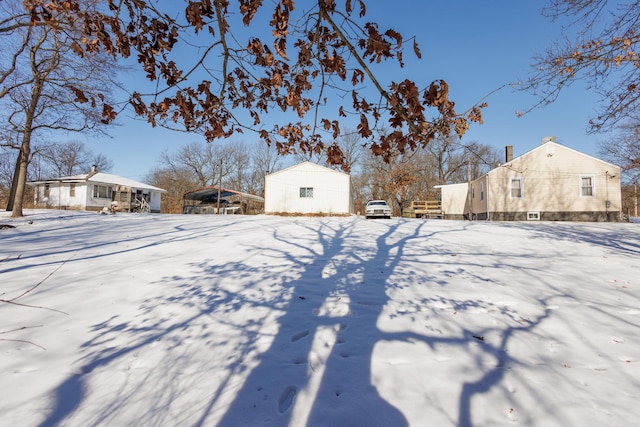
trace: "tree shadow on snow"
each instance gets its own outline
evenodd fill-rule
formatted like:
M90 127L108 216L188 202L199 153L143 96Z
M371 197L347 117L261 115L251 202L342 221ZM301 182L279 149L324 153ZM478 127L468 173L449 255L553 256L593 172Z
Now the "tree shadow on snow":
M419 236L419 228L391 246L385 242L396 231L398 224L392 225L373 242L353 243L358 239L349 223L337 228L326 225L315 231L321 247L315 251L312 262L293 258L287 251L276 256L288 258L291 263L304 263L300 277L289 284L293 297L283 315L278 319L279 329L268 350L260 354L258 363L226 410L219 426L259 425L266 423L277 425L339 426L356 425L379 426L407 426L407 420L401 412L380 396L372 380L372 358L374 347L386 335L375 326L387 299L385 284L402 254L401 250L403 242ZM353 246L358 247L358 253L350 253ZM389 254L394 248L398 250L395 255ZM276 232L273 239L281 240Z
M517 228L533 232L531 239L548 239L560 241L579 242L619 253L627 254L634 257L640 255L640 233L636 224L624 223L604 223L582 222L509 222L501 223L501 226Z
M439 292L453 276L491 286L505 286L493 280L489 272L483 276L483 268L515 268L536 284L537 268L526 271L513 254L493 257L496 265L484 265L471 254L448 253L432 242L439 234L462 230L466 224L440 231L430 229L427 221L291 220L293 225L272 229L272 241L247 243L244 258L220 263L213 258L193 263L193 276L172 276L156 286L173 286L171 296L150 297L133 319L115 317L93 327L95 336L83 346L84 355L76 372L56 389L51 413L42 426L54 426L72 418L90 398L90 375L121 375L120 388L104 392L99 411L82 420L85 425L104 425L125 418L130 425L252 426L256 425L293 426L408 426L408 417L385 396L381 396L374 370L374 356L380 344L420 345L435 352L439 345L472 352L470 369L476 374L460 381L456 408L436 408L451 424L466 427L474 425L473 399L501 386L509 367L520 364L518 357L506 350L517 335L529 334L553 314L548 307L553 299L574 297L540 280L549 294L529 302L536 307L525 320L510 308L476 297L467 298ZM448 307L448 314L495 310L502 322L467 328L462 320L452 321L450 331L441 330L443 313L433 307ZM389 331L379 327L382 317L391 319L422 310L423 321L438 326L412 331ZM389 296L394 292L408 291L413 287L422 288L427 296L403 301L399 307ZM415 257L425 264L422 272L405 271L403 261ZM543 411L548 400L543 391L529 390L539 401ZM357 233L364 222L377 232Z
M221 307L225 310L233 311L253 303L240 295L236 295L217 290L208 283L198 284L200 277L186 278L176 276L167 278L163 285L177 283L174 296L151 297L142 305L134 318L118 315L92 326L93 338L83 344L80 352L81 356L69 376L51 393L51 400L46 417L41 426L52 426L63 425L79 413L82 418L81 425L104 425L112 419L119 419L121 411L151 389L160 388L158 394L151 397L162 404L148 406L143 410L136 409L133 414L126 416L128 423L142 425L160 425L168 419L174 420L166 411L170 404L181 392L179 380L190 361L185 358L180 364L175 362L181 358L173 350L182 348L180 340L208 339L212 331L195 334L183 332L192 329ZM80 255L77 260L113 255L176 242L187 242L194 238L207 238L208 234L226 225L213 226L207 223L183 228L180 224L161 232L139 230L136 236L140 243L129 248L118 247L124 240L115 240L103 242L87 242L78 250L82 253L104 246L107 251L91 256ZM91 384L93 375L112 376L122 377L122 389L103 391L108 395L96 406L100 409L88 415L84 407L95 392ZM220 266L220 275L227 275L249 268L241 263ZM136 377L138 372L145 372L150 365L158 368L153 374L141 379ZM145 357L155 358L153 366ZM79 236L86 236L86 231L79 231ZM160 345L164 348L159 352L154 349ZM163 354L159 360L155 353Z
M450 423L461 426L472 426L472 399L498 385L503 377L506 367L517 363L505 349L515 333L526 333L540 324L550 312L543 309L538 317L530 317L523 323L502 306L502 313L519 326L467 329L461 327L458 334L432 330L430 334L383 331L379 326L382 316L396 317L397 312L385 310L390 301L388 293L403 286L432 287L439 282L429 276L405 277L404 285L397 282L400 266L416 249L408 249L412 242L426 242L438 232L422 231L429 223L399 221L387 225L374 241L367 241L351 227L333 228L326 226L316 230L321 247L317 251L307 246L313 260L292 258L289 251L273 254L301 267L300 277L287 284L293 295L277 322L279 327L268 349L257 356L254 366L239 390L232 392L233 402L221 409L224 414L218 425L222 427L268 424L282 426L407 426L409 422L401 410L383 397L374 381L374 355L376 346L385 343L423 344L434 350L438 344L465 349L481 342L477 350L481 355L475 359L481 377L461 384L457 416L449 414ZM416 311L433 304L446 304L461 312L486 309L491 303L482 300L435 297L415 301ZM464 267L483 267L479 265L466 265L457 258L451 258L451 271L462 271ZM484 342L484 334L502 336L497 343ZM480 359L493 359L497 362L492 368L482 365ZM209 413L204 413L198 425L205 426ZM443 255L436 246L430 248L434 255ZM477 280L491 280L483 277L472 277ZM274 240L280 240L278 233L274 233ZM209 407L214 407L216 403L213 398ZM444 413L451 408L438 408ZM543 308L547 301L538 301Z

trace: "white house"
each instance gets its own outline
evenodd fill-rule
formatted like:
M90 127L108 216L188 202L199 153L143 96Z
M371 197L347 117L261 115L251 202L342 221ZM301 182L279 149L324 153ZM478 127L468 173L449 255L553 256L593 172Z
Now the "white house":
M468 209L468 183L457 183L459 184L438 185L434 187L440 191L440 195L441 217L447 219L464 219Z
M350 175L345 173L315 164L307 161L277 172L269 174L265 177L265 213L270 214L290 213L299 214L348 215L353 212L354 205L353 198L353 189Z
M118 211L137 212L160 212L161 194L167 191L166 190L142 183L120 176L99 172L93 167L90 173L47 180L30 182L28 184L35 187L34 196L35 208L65 209L99 211L108 206L117 201Z
M557 143L552 136L544 139L541 145L514 159L512 155L512 147L508 145L506 162L470 183L453 186L441 186L443 218L459 219L461 214L472 219L489 220L524 220L621 221L621 184L619 167Z

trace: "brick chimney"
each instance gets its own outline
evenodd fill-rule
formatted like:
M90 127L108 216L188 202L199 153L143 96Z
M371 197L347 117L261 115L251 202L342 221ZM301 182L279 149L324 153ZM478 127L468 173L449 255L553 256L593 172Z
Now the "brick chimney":
M505 147L505 162L507 163L513 160L513 146L509 145Z

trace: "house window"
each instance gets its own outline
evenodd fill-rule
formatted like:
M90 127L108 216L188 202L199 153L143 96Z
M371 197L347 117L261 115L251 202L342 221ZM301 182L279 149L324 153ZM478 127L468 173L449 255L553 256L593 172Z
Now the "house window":
M581 178L580 176L581 188L581 196L584 197L592 197L595 195L594 186L594 177L592 176L582 176Z
M313 198L313 187L300 187L300 198Z
M45 183L44 186L44 197L47 198L49 197L50 193L50 185L49 183Z
M596 195L595 182L594 175L588 176L580 176L580 195L583 197L593 197Z
M474 199L475 197L475 187L472 187L471 190L471 198Z
M522 178L511 178L510 183L510 188L511 198L521 198L523 197L522 186Z
M484 198L484 191L483 184L481 181L480 186L480 200L483 200Z
M71 182L69 191L70 197L75 197L76 193L76 184Z
M96 198L110 199L111 197L111 187L106 186L94 185L93 190L93 197Z

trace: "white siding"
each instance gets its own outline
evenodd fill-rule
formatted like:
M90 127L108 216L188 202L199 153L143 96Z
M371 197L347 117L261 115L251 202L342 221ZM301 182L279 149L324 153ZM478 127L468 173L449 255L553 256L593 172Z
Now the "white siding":
M149 203L151 211L154 212L160 212L161 206L161 193L156 191L151 191L150 194L150 199Z
M617 220L621 210L621 195L620 168L616 166L554 142L548 142L494 169L471 183L471 211L478 219L503 220L525 220L528 212L540 212L542 219L557 220ZM443 186L442 199L443 209L447 214L447 206L462 206L467 194L449 191L451 186ZM582 178L590 178L590 195L582 194ZM514 187L519 187L521 191L514 191ZM515 179L518 185L513 184Z
M447 216L462 216L468 212L468 189L469 187L467 183L462 183L458 184L455 184L436 186L436 188L440 188L441 194L441 205L442 213Z
M618 167L553 142L547 143L516 159L504 166L494 169L488 174L491 183L490 196L490 211L502 212L551 211L574 212L604 211L608 209L614 211L621 211L620 172ZM581 177L591 177L593 194L585 198L581 193ZM522 197L518 198L513 197L511 191L511 183L513 179L520 179L522 183ZM607 199L611 202L609 208L605 207Z
M161 204L161 193L165 190L126 178L104 173L84 174L60 178L56 180L35 182L29 185L35 185L34 199L36 207L59 209L99 210L110 205L112 201L112 195L118 186L125 184L132 189L133 193L139 192L147 196L151 212L160 212ZM94 186L106 187L110 190L103 195L106 197L94 197ZM71 196L71 187L75 183L75 195ZM49 187L48 196L45 196L45 186Z
M86 191L87 198L86 209L91 210L100 210L105 207L109 207L112 201L112 193L115 189L115 185L106 183L92 182L87 183L87 193ZM108 191L107 197L94 197L94 186L98 186L110 188L110 191Z
M488 191L487 178L486 174L475 181L471 183L471 212L472 216L487 212L488 198Z
M49 189L48 198L45 194L46 183L39 184L36 188L35 201L37 206L55 209L84 209L86 201L86 185L83 183L76 183L75 192L75 196L71 196L71 183L65 182L57 182L53 181L48 183Z
M265 213L296 213L307 214L311 213L324 214L352 214L353 206L350 176L343 173L308 162L305 162L295 166L266 176L265 181ZM313 189L313 197L300 197L300 188L308 188Z

